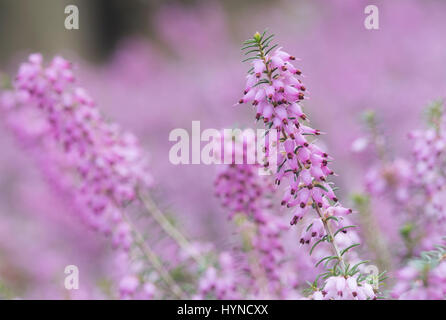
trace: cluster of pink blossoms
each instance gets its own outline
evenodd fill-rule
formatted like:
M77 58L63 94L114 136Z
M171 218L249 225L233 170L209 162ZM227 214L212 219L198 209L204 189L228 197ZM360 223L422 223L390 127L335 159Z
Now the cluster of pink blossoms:
M391 293L394 298L405 299L444 299L446 295L446 267L444 246L438 246L443 243L446 229L446 208L443 202L446 196L445 179L445 160L446 134L442 104L435 103L427 110L434 115L433 127L425 130L417 130L410 133L409 138L413 144L413 160L411 168L413 176L410 187L411 197L409 205L416 211L411 216L412 222L416 224L417 232L420 236L420 242L416 245L417 251L424 250L432 250L419 253L422 258L410 260L407 265L396 272L397 283ZM435 247L439 248L433 251Z
M118 223L122 221L121 209L126 203L135 199L137 186L146 187L151 185L152 179L149 173L145 156L138 144L136 137L127 132L123 132L117 124L106 121L84 89L70 85L74 82L71 64L60 57L56 57L47 68L43 67L41 54L32 54L27 63L22 64L14 83L15 90L8 94L10 101L7 115L9 123L22 139L30 132L28 126L36 127L37 122L40 126L39 131L35 130L29 138L40 143L41 150L61 176L53 175L50 179L66 192L70 192L70 196L83 220L93 228L108 234L115 232L115 244L128 248L130 244L126 235L128 232L124 226ZM28 122L23 122L25 116L29 117Z
M389 192L393 194L396 201L407 205L410 201L410 206L416 206L426 211L426 216L433 216L438 217L439 221L444 220L446 211L441 202L443 194L443 187L446 181L442 174L444 167L444 151L446 147L445 132L442 124L444 121L440 115L435 127L424 130L417 130L410 133L409 138L413 147L412 152L413 156L412 161L400 158L398 158L390 162L385 161L379 166L373 168L366 174L366 184L367 190L370 194L379 196ZM421 196L416 194L421 191Z
M421 195L416 195L413 201L416 207L422 207L424 211L423 220L428 230L426 236L423 241L426 244L422 247L429 251L435 243L440 243L445 234L446 216L446 207L443 200L446 198L446 178L444 174L446 167L445 163L446 133L444 119L440 117L437 129L432 128L423 131L421 130L412 132L409 136L413 143L413 151L414 159L413 168L414 178L413 187L420 191Z
M357 277L334 276L327 279L326 283L323 289L319 291L315 291L312 295L311 298L315 300L328 300L332 299L341 300L361 300L374 299L376 296L372 286L369 283L365 282L358 284L358 281Z
M121 280L119 284L119 295L121 299L130 299L145 300L149 300L153 299L157 291L157 290L154 284L150 282L144 282L142 285L139 278L135 275L125 275Z
M373 195L382 195L387 194L390 192L395 200L401 203L407 201L409 198L409 192L408 188L412 180L412 171L409 162L404 159L399 158L390 163L374 167L367 172L365 179L366 188L369 193Z
M253 261L245 261L246 267L251 275L250 287L256 288L254 295L258 296L271 293L278 294L280 298L287 293L283 288L282 272L284 253L282 238L282 232L287 229L286 223L279 217L271 214L272 205L271 198L274 194L274 187L268 175L259 175L259 171L263 168L258 164L247 164L246 154L249 148L256 143L252 140L245 140L241 141L241 137L233 137L235 146L222 150L233 160L237 158L235 154L240 154L245 163L239 164L233 163L225 166L216 178L215 185L215 194L221 200L222 206L228 209L230 218L235 219L237 214L245 217L246 221L240 228L249 238L252 253L256 266L252 266ZM264 288L259 288L259 276L264 276L267 283L266 293ZM289 288L289 283L284 286Z
M446 132L444 126L443 108L441 104L435 103L428 108L428 112L435 114L433 127L423 130L415 130L408 135L412 146L412 158L408 160L398 158L391 162L384 161L381 165L370 171L367 175L367 189L369 193L375 196L383 195L385 191L392 194L399 205L398 210L406 214L406 219L416 227L417 238L420 238L420 243L416 246L417 251L424 250L432 250L436 244L441 244L445 234L446 216L446 208L443 201L446 195L446 179L444 175L445 165Z
M247 82L243 97L238 103L251 103L257 109L256 120L263 120L267 129L275 130L279 133L277 162L270 161L279 165L276 175L276 185L282 184L285 179L286 190L281 204L289 208L293 208L292 226L309 214L311 207L317 212L316 217L310 219L309 226L305 228L300 240L301 244L311 244L324 241L332 243L335 259L341 267L341 273L347 273L343 260L331 227L335 224L339 231L348 232L343 218L352 213L352 210L341 206L327 178L335 173L328 166L332 158L306 137L321 135L320 131L303 124L307 119L299 103L305 99L306 89L301 80L296 77L302 74L292 63L296 58L285 52L281 48L269 47L272 37L256 33L253 38L245 42L244 49L248 49L250 53L255 52L254 56L248 59L252 60L252 67L247 77ZM337 276L338 271L334 270L332 275ZM325 286L329 285L331 280L327 277L330 281L326 282ZM371 298L371 294L363 297ZM348 274L343 275L348 279Z
M22 64L14 82L14 90L6 92L2 95L2 104L5 110L5 119L20 141L34 158L46 178L63 199L71 206L72 212L93 229L111 236L113 246L128 251L133 241L130 227L124 219L123 207L137 197L137 189L150 187L152 183L145 154L141 149L135 136L122 130L117 124L106 121L91 98L84 89L72 85L75 81L71 63L60 57L55 57L47 67L43 66L42 56L38 54L31 54L28 62ZM133 275L123 279L121 284L123 296L127 296L136 283Z
M304 125L299 122L307 118L298 102L304 99L305 88L300 79L295 78L302 73L293 66L291 61L296 59L279 48L274 51L271 56L265 55L253 61L253 74L248 75L247 84L244 96L239 103L252 103L257 109L256 118L264 121L268 128L273 128L282 134L280 139L278 159L279 169L276 175L276 183L280 184L282 180L288 179L287 189L281 204L294 209L294 217L290 224L295 224L298 220L302 219L313 203L323 210L326 216L345 216L353 211L338 205L331 205L330 200L335 204L339 202L326 178L334 173L328 166L331 157L316 145L308 140L305 136L315 136L320 135L320 131ZM310 234L320 237L324 234L320 218L315 218L313 230ZM262 79L265 74L268 79Z
M212 266L207 269L199 281L198 287L198 291L194 299L215 298L221 300L236 299L240 299L241 297L238 291L238 279L237 270L232 257L228 252L224 252L219 255L218 262L218 268Z
M228 209L231 219L236 213L241 213L247 215L256 219L260 219L261 213L272 206L271 201L266 197L270 197L274 192L274 187L267 175L259 175L258 172L260 168L258 164L248 164L247 158L247 154L256 142L254 137L250 136L245 136L241 132L239 136L234 136L226 137L222 140L230 140L232 143L223 144L220 151L216 152L215 156L218 160L231 159L231 163L224 166L214 182L215 191L215 195L220 199L222 206ZM237 163L236 159L240 159L242 163Z
M394 298L406 300L425 300L434 299L436 300L445 299L446 295L446 256L445 247L439 247L439 249L422 253L421 258L412 260L407 266L399 270L395 274L395 278L398 280L391 292L392 297Z
M413 145L412 152L413 157L409 169L411 173L411 177L408 183L402 182L405 187L404 193L409 195L405 204L405 210L411 222L416 224L417 232L420 242L416 250L432 250L435 245L443 243L443 239L446 229L446 208L444 201L446 194L446 178L444 174L446 167L445 157L446 141L446 134L442 106L434 104L429 110L436 109L439 114L434 127L423 130L417 130L410 133L409 138Z

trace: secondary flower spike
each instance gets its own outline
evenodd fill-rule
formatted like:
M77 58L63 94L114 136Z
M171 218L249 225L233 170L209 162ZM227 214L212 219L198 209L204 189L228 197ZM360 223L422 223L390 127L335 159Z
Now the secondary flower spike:
M6 123L14 133L36 163L43 175L57 194L71 208L71 212L90 228L111 237L112 247L122 249L130 262L130 248L134 241L131 229L124 216L124 207L130 202L136 199L138 188L149 188L152 184L152 177L148 167L147 157L133 134L122 130L117 123L106 121L94 101L83 88L76 86L71 63L61 57L55 57L48 66L44 66L42 56L38 54L31 54L27 62L22 63L14 82L14 90L3 93L2 98ZM120 297L133 296L139 286L144 284L131 274L121 279L120 290ZM146 289L151 285L147 282Z
M42 56L38 54L31 54L28 61L21 65L14 84L14 91L9 92L10 100L6 115L9 125L24 143L36 150L37 159L48 180L71 201L81 219L94 229L107 233L114 233L116 245L128 247L126 228L121 225L121 210L126 203L135 199L137 187L149 187L152 181L145 155L134 135L121 129L118 124L106 121L96 106L94 101L83 88L75 86L71 63L61 57L55 57L47 67L43 66Z
M287 298L294 294L291 281L283 281L283 275L286 271L285 252L282 236L288 225L278 216L272 213L271 197L275 191L269 176L258 174L261 164L238 164L232 163L223 167L215 182L215 194L221 200L222 206L228 209L230 218L239 225L239 229L246 246L242 256L248 257L240 260L238 264L248 271L249 279L243 284L251 288L253 297L257 299L270 298L273 293L280 298ZM236 151L242 154L246 160L247 145L251 145L256 142L252 140L245 140L239 136L233 136L235 147L229 151L225 150L229 156L235 156Z

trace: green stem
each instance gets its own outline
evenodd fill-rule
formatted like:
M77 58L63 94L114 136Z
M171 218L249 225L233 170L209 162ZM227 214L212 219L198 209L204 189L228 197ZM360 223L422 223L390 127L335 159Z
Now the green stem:
M246 214L240 213L234 220L237 226L242 229L242 242L246 244L243 249L247 251L248 261L253 279L261 293L270 296L268 281L265 269L261 263L257 250L255 250L253 244L255 235L258 235L258 226L252 221L246 218Z
M389 270L391 263L391 259L387 244L386 243L385 237L383 237L379 226L372 212L370 205L370 200L364 196L358 195L354 199L358 208L360 221L363 227L365 241L367 245L375 254L378 266L381 270Z
M190 243L182 233L176 228L172 224L164 215L150 196L145 195L140 192L139 197L141 201L146 209L152 216L157 223L158 223L168 236L172 238L180 247L192 257L201 268L205 268L206 266L202 256L192 249L192 245Z
M329 238L329 242L331 243L333 250L335 254L338 258L340 264L344 272L346 270L346 266L345 263L335 242L334 233L333 233L329 224L322 214L318 206L316 204L315 206L316 210L323 223L326 232Z
M142 235L140 234L132 223L127 217L123 215L124 219L127 223L131 229L133 234L134 242L138 247L145 257L151 264L155 269L160 277L166 284L172 293L179 299L184 299L185 295L182 289L176 284L174 280L170 275L165 269L161 261L161 260L144 239Z

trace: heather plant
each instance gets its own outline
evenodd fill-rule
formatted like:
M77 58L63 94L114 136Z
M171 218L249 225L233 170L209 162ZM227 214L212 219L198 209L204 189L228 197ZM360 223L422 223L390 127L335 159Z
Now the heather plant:
M365 183L368 199L379 201L386 197L390 199L385 210L396 212L399 225L399 233L405 249L393 248L391 250L398 253L393 264L403 267L395 272L395 284L391 293L393 297L404 299L437 299L445 297L441 287L431 288L434 279L438 279L442 283L442 268L436 269L437 265L441 265L445 230L443 205L444 193L443 187L444 157L444 126L443 105L442 101L435 101L426 108L425 114L428 126L425 130L416 130L409 133L408 138L412 146L411 158L397 158L393 160L386 149L385 137L377 134L374 112L368 112L366 119L370 132L367 138L374 149L378 151L378 161L368 172ZM357 196L357 204L364 203L364 197ZM367 210L379 211L368 202ZM375 227L374 234L382 234L380 227ZM430 277L431 271L434 276Z
M201 276L196 289L196 294L192 297L195 299L240 299L243 297L240 292L241 288L240 277L237 271L237 268L234 260L230 253L226 252L222 252L215 261L213 265L209 266Z
M417 130L413 131L409 134L409 138L413 144L412 154L413 156L413 161L411 169L414 175L413 180L411 201L410 204L413 208L408 208L408 215L415 227L421 229L418 233L420 240L419 247L423 250L432 250L435 244L439 244L444 236L446 211L443 201L445 197L445 179L444 175L445 169L445 162L444 151L446 146L444 118L443 111L443 103L440 101L435 101L427 109L427 114L429 127L424 130Z
M248 73L244 95L239 103L250 103L256 108L256 120L262 120L268 130L275 130L279 133L277 143L279 152L277 162L279 166L274 180L277 185L285 185L285 192L281 205L293 209L290 225L296 225L302 220L308 223L301 236L300 244L311 246L310 254L322 243L328 243L331 247L331 254L324 257L317 262L316 267L322 263L328 269L321 274L311 284L311 289L315 292L310 296L315 299L352 298L361 299L376 298L377 294L360 273L360 267L365 261L350 264L346 259L346 255L351 249L361 244L357 243L341 248L336 236L342 233L348 233L354 226L344 223L353 210L341 206L327 177L335 173L327 166L333 159L317 145L315 139L322 132L307 125L309 121L300 104L306 97L307 89L299 77L303 72L292 64L297 59L272 43L273 35L255 33L252 39L245 41L243 47L252 66ZM322 279L321 286L318 279Z
M425 112L428 124L427 128L423 130L415 130L409 133L408 138L412 145L412 152L409 158L398 157L394 159L385 151L379 152L378 163L371 168L366 175L365 183L367 193L371 196L377 198L390 196L391 203L395 211L400 212L399 217L402 225L401 233L409 250L407 253L409 257L418 250L431 250L434 246L442 241L442 228L444 224L444 215L442 201L443 197L444 145L444 128L443 106L441 101L435 101L428 106ZM371 139L373 145L378 149L378 144L375 139ZM383 143L382 150L386 149ZM381 141L386 141L383 136Z
M308 92L300 77L303 73L292 64L297 59L272 44L272 36L258 33L243 46L251 55L248 59L252 64L241 103L252 103L256 111L256 120L264 123L267 130L266 139L272 139L271 131L277 132L277 138L273 143L279 150L276 160L267 143L264 163L223 165L215 182L215 192L238 233L240 243L233 252L218 252L210 254L209 248L197 242L190 242L158 206L149 193L153 183L146 156L135 137L104 117L85 90L76 86L71 63L58 56L45 68L40 54L33 54L20 68L11 90L3 92L1 100L6 123L28 154L32 158L55 193L66 203L73 215L93 230L106 235L116 250L117 269L116 292L109 295L125 299L177 298L216 299L264 298L357 299L375 299L381 293L377 285L383 278L382 273L375 279L367 277L367 264L353 248L359 247L362 235L378 261L383 258L383 245L372 247L380 230L376 226L371 235L364 231L356 232L351 218L352 210L341 205L335 194L336 189L329 179L335 173L330 169L333 159L319 145L320 131L312 128L301 104ZM404 267L395 273L396 284L390 294L396 298L438 298L445 294L440 287L432 288L432 283L443 281L442 245L437 253L420 253L421 260L414 259L420 252L442 242L443 230L442 182L444 137L442 103L434 103L427 111L430 128L413 132L408 136L413 142L413 164L405 160L391 160L373 114L369 112L365 118L370 132L366 143L374 146L380 162L366 176L366 189L371 198L387 194L396 208L402 209L402 221L408 218L401 230L403 240L412 245L410 254L403 257ZM303 284L298 264L293 261L285 235L288 229L284 221L290 215L290 224L299 230L299 260L309 260L314 267L305 274L316 274L316 279ZM374 226L372 207L366 198L357 195L354 199L361 214L369 214L362 226ZM175 257L156 252L151 243L160 235L171 240L158 245L168 247L173 243ZM232 149L231 159L237 157L234 153L241 152L246 163L245 153L253 141L246 141L234 136L232 141L240 147ZM155 227L136 222L131 214L135 209L147 212ZM271 163L279 164L274 175L259 175L259 169L275 170ZM292 210L277 210L276 202L282 206ZM380 266L388 267L389 263L379 262ZM11 294L5 286L4 295ZM150 229L150 236L142 235Z
M108 236L112 246L120 252L118 260L124 272L119 281L118 289L120 298L152 298L156 293L155 286L150 279L158 279L166 291L162 294L179 298L184 297L183 291L166 270L160 258L141 234L126 212L127 208L131 202L140 201L147 209L167 234L177 241L178 245L194 258L198 255L187 241L160 212L145 190L151 187L152 179L145 154L140 147L135 136L122 130L117 124L106 120L84 89L73 85L75 81L70 63L60 57L55 57L47 68L43 66L42 55L33 53L27 62L21 65L14 83L14 89L3 93L2 100L7 123L29 154L37 164L45 178L59 196L64 199L74 215L92 229ZM135 248L150 264L149 270L135 263ZM151 274L151 269L156 274L155 278Z

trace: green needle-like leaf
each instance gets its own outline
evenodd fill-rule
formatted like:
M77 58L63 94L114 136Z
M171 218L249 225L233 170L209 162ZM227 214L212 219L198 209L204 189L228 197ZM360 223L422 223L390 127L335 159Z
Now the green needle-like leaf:
M326 240L326 236L324 236L324 237L316 242L312 247L309 253L311 255L313 251L319 243L324 242Z
M265 55L268 55L272 50L278 46L277 44L275 45L274 45L268 49L265 53Z
M333 237L337 237L335 236L340 232L341 232L346 229L350 228L354 228L358 226L352 225L348 225L350 226L347 226L340 228L334 233Z
M342 256L352 248L356 247L360 245L361 244L358 243L351 245L343 250L341 251L340 255Z

